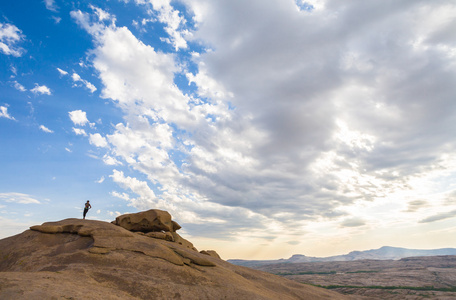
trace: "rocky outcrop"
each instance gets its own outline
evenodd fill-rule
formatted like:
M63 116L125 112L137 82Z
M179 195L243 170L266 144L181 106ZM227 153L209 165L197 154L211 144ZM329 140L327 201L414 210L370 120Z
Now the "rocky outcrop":
M117 217L115 221L111 222L114 224L122 227L130 231L138 231L146 233L149 232L158 232L162 231L167 232L175 232L182 227L176 222L171 220L171 216L168 212L156 209L152 209L150 210L136 213L126 214Z
M161 238L151 247L148 241L152 238L144 234L137 234L120 227L104 222L91 220L68 219L57 222L51 222L31 227L31 230L38 231L44 233L66 233L77 234L84 237L91 237L94 243L88 252L99 254L106 254L112 251L117 251L121 250L138 252L151 257L160 258L177 265L191 264L192 263L199 265L210 266L214 266L214 264L207 260L204 255L195 256L195 253L199 253L186 245L174 242L169 242ZM164 236L170 236L163 233ZM160 231L155 234L160 234Z
M125 214L117 217L112 223L133 232L144 233L146 236L175 242L187 248L197 251L191 242L181 237L176 231L182 228L177 222L173 221L171 216L168 212L156 209L152 209L147 211L129 214Z
M259 299L350 299L335 292L294 282L274 275L230 264L220 259L217 253L211 250L198 252L179 242L174 235L176 229L172 224L173 231L131 231L124 228L107 222L76 219L68 219L56 222L49 222L35 226L21 234L0 241L0 299L124 299L129 300L152 299ZM159 218L162 224L169 226L173 222ZM163 228L160 224L155 230Z
M216 258L221 259L221 258L216 251L212 250L203 250L201 251L200 252L200 253L211 256Z

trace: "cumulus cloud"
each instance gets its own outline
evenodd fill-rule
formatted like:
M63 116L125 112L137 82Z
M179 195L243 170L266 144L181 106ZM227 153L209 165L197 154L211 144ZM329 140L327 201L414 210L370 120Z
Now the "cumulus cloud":
M8 192L6 193L0 193L0 201L11 203L28 204L40 204L40 201L34 198L30 195L21 193L13 192Z
M108 147L108 144L106 138L101 136L99 133L94 133L96 134L90 134L89 136L89 140L90 144L94 145L101 148ZM110 161L109 159L106 161L112 162L112 158Z
M448 166L456 146L451 129L456 117L454 105L456 70L451 30L456 9L444 1L431 4L425 1L403 2L393 6L370 2L343 4L338 1L306 1L310 6L301 1L219 1L193 0L184 2L193 15L195 27L186 38L210 49L194 55L191 61L198 69L191 71L172 53L160 52L140 40L126 27L116 27L112 15L108 20L78 11L72 12L73 18L93 36L95 46L90 57L103 85L101 96L116 103L124 113L124 120L115 125L111 134L90 136L91 143L97 147L109 147L110 154L147 178L147 182L116 170L111 177L115 183L139 197L127 199L136 208L162 207L179 214L178 206L189 212L181 218L190 220L210 215L219 220L240 220L258 229L289 228L292 223L298 232L307 222L336 219L344 227L359 227L367 223L344 208L357 203L377 203L394 196L405 207L416 210L426 204L395 196L404 191L412 191L429 171L436 172ZM185 75L195 91L184 91L174 81L176 74ZM162 8L173 14L169 1L152 2L153 8L160 17ZM230 235L222 226L212 228ZM175 49L184 48L174 41Z
M89 120L87 119L86 112L85 112L81 110L77 110L69 112L69 116L72 122L76 125L84 126L85 125L89 123Z
M70 12L71 17L76 20L77 23L91 34L97 36L102 33L106 26L114 26L116 18L103 10L90 4L90 8L95 12L95 16L85 13L79 10Z
M117 183L121 186L132 191L134 193L141 196L135 199L131 198L126 194L113 193L118 197L121 197L127 200L136 207L140 207L144 208L148 207L155 202L156 198L155 194L152 189L148 186L147 182L141 181L135 178L129 176L125 176L122 171L114 170L112 175L110 175L113 181Z
M119 161L113 157L108 155L104 155L103 160L106 165L122 165L122 162Z
M165 25L164 29L168 36L166 37L161 37L161 40L170 44L174 47L176 51L180 49L187 49L187 39L191 36L191 32L185 28L186 20L181 14L179 10L174 9L171 4L171 0L153 0L149 1L135 0L136 4L142 5L151 6L152 9L148 9L149 14L152 14L153 18L148 20L144 19L142 21L143 26L149 22L154 22L156 15L157 20Z
M338 203L357 198L372 199L393 188L395 179L390 176L396 171L400 177L419 173L416 162L425 159L431 168L432 158L427 151L432 149L436 156L447 135L430 137L431 132L444 132L454 114L453 110L442 119L432 117L427 113L435 111L435 104L418 89L411 88L420 85L419 78L435 77L434 84L426 80L426 95L440 95L437 106L448 107L453 90L446 78L447 69L437 53L447 56L444 50L426 42L418 48L412 44L427 35L429 39L433 35L429 30L409 25L410 16L422 17L431 24L434 16L428 17L420 4L408 4L405 12L400 5L392 12L381 14L368 3L351 7L347 10L333 1L323 1L327 4L317 12L303 15L276 1L261 6L257 1L242 4L243 10L249 12L249 18L237 18L240 1L224 1L212 4L206 1L187 2L197 9L204 5L206 10L197 10L203 20L194 34L217 50L201 54L198 60L204 62L205 72L235 95L231 100L239 111L245 111L253 115L251 126L260 129L265 137L250 150L260 159L256 175L274 165L275 176L287 175L288 192L300 190L314 194L310 203L331 203L321 195L332 194ZM355 25L352 17L361 11L372 11L372 18L365 15ZM426 59L427 63L414 68L414 61ZM336 19L323 19L334 12L340 13ZM400 28L396 36L384 28ZM396 79L391 76L393 69L402 75ZM340 172L340 176L333 177L328 169ZM327 166L317 170L312 167L323 163ZM240 20L240 24L232 27L232 20ZM446 23L438 25L447 28L452 24ZM392 43L397 47L391 48L384 43ZM322 24L311 30L312 24ZM449 76L455 78L454 68ZM300 177L306 184L299 185ZM413 105L407 99L416 99ZM436 4L437 11L444 8ZM271 183L281 181L274 178ZM266 21L273 19L279 23ZM405 39L411 44L403 44Z
M8 105L4 106L0 106L0 119L1 117L6 118L11 120L15 120L15 118L11 116L8 112Z
M29 91L33 92L36 95L51 95L51 91L47 86L43 85L41 85L35 84L35 87Z
M107 12L99 8L92 5L89 5L90 8L94 11L98 18L98 21L102 21L100 22L107 20L115 20L115 17L110 14Z
M22 31L15 26L11 24L4 23L0 23L0 52L1 52L7 55L11 55L17 57L19 57L25 52L23 48L17 46L17 43L24 39L24 36L22 35Z

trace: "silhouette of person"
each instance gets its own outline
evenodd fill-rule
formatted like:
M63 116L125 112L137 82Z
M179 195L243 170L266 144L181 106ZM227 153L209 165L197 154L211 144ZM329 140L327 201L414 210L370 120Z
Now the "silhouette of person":
M87 202L86 201L83 213L83 219L85 219L87 213L90 208L92 208L88 199Z

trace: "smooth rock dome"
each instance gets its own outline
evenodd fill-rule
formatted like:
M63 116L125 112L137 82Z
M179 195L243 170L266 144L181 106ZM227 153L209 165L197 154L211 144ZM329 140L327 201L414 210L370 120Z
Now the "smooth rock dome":
M56 222L49 222L35 226L21 234L0 240L0 299L104 299L123 300L156 299L179 299L186 300L205 299L209 300L220 299L275 299L285 300L290 299L350 299L349 297L324 289L291 281L271 274L231 264L219 258L218 254L212 250L197 251L185 245L139 231L131 231L111 223L92 220L67 219ZM167 219L160 222L175 230L174 224ZM165 236L167 231L155 231Z

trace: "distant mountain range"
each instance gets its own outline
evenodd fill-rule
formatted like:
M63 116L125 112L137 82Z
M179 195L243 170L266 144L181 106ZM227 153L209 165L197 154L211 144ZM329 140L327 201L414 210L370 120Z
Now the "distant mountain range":
M251 260L231 259L227 261L233 264L250 267L253 266L258 266L271 264L286 263L324 262L339 261L350 261L370 259L371 260L398 260L406 257L429 256L456 255L456 248L447 248L428 250L420 250L385 246L377 249L362 251L353 251L347 254L327 257L311 257L297 254L287 259L269 260Z

